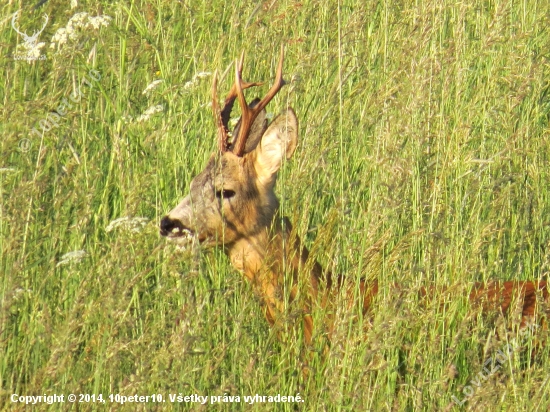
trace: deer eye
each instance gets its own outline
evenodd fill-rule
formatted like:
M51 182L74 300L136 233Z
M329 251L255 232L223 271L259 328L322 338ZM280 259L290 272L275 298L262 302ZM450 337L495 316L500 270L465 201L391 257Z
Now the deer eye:
M228 199L232 198L235 194L235 191L227 189L223 189L221 190L217 190L215 193L216 198L221 199Z

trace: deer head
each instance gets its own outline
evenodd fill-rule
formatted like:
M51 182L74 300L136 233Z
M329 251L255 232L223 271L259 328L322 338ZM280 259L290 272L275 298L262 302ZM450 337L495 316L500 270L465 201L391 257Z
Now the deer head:
M181 245L185 245L195 238L205 247L223 246L229 248L239 241L253 238L270 227L278 207L278 201L273 191L277 173L285 157L290 158L295 150L297 139L297 118L290 107L268 125L265 108L285 83L282 76L284 52L282 48L274 84L264 98L255 100L248 106L242 90L262 84L242 82L243 55L235 64L235 83L229 93L221 110L217 102L217 71L214 75L212 90L212 105L218 133L218 151L212 154L204 170L191 181L189 194L160 221L160 234L176 241ZM242 115L232 134L234 138L229 142L228 125L231 111L235 100L239 101Z
M25 33L20 31L16 26L16 19L18 18L19 10L12 16L12 26L15 31L23 37L24 41L27 45L27 46L32 48L36 46L37 40L39 35L41 34L48 22L49 18L47 14L43 14L44 23L41 29L37 31L34 31L32 36L29 36Z

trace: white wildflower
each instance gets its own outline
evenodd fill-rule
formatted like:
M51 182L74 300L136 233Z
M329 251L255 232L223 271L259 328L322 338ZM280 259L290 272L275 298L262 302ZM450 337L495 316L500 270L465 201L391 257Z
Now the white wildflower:
M31 295L33 290L20 287L17 287L13 292L13 299L16 301L23 297L26 294Z
M185 90L189 89L193 87L195 83L193 81L189 81L187 82L183 85L183 89Z
M199 72L194 75L192 79L184 84L183 87L184 90L187 90L193 87L197 84L198 84L199 80L206 77L211 76L211 72Z
M5 168L0 168L0 173L9 173L16 172L17 170L17 169L9 167Z
M73 15L70 19L68 23L67 27L71 27L76 28L81 27L85 27L87 19L89 18L89 16L87 12L81 12Z
M108 26L112 18L106 15L96 16L89 16L89 14L85 12L77 13L71 17L65 28L59 28L51 39L50 48L58 48L58 49L70 40L74 41L74 40L78 39L78 29L98 29L102 26Z
M211 76L212 73L210 72L200 72L196 74L195 74L194 78L197 79L205 78Z
M157 105L149 107L143 114L141 114L136 120L136 122L139 123L145 121L147 121L153 114L164 111L163 110L163 106L161 105Z
M71 5L70 3L71 9L77 8L76 7L78 6L78 1L76 0L71 0Z
M103 26L107 27L112 19L110 16L102 15L104 16L89 17L88 20L89 24L95 29L99 29L102 25Z
M45 42L36 43L34 44L26 42L18 45L16 49L16 53L18 57L18 60L25 60L30 63L40 59L42 55L40 50L45 46Z
M54 48L56 44L57 43L59 47L60 47L68 41L69 35L66 28L59 28L54 35L51 40L50 48Z
M151 83L143 90L142 94L144 95L148 94L151 90L155 89L159 84L163 82L162 78L158 80L156 80Z
M40 58L41 54L41 49L45 46L45 42L42 42L38 43L28 50L27 56L28 56L30 60L37 60Z
M110 232L118 228L124 229L129 231L133 233L137 233L141 231L145 226L150 219L143 217L137 217L131 218L127 216L125 217L118 218L110 222L106 228L106 232Z
M67 253L62 256L60 261L57 263L56 267L69 264L74 262L75 263L81 261L85 256L86 258L87 254L85 250L78 250L76 251L72 251Z
M123 115L121 118L122 121L126 124L132 123L134 119L131 115Z

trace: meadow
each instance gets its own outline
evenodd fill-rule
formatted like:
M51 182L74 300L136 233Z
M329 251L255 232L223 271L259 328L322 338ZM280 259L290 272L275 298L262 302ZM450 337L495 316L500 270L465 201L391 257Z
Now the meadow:
M550 409L549 348L541 347L530 357L535 344L549 340L547 327L520 331L518 315L482 317L465 299L475 281L547 279L550 268L550 2L540 0L498 1L419 0L415 1L288 0L212 2L154 0L50 1L30 5L12 1L0 5L0 356L0 410L84 410L431 411L476 410L544 411ZM280 335L269 329L249 284L231 266L221 250L182 252L157 234L159 219L179 202L216 147L216 132L210 105L212 73L220 71L220 99L232 83L232 61L245 50L244 80L273 80L280 44L285 43L285 87L267 108L271 114L293 106L300 122L299 143L293 159L285 164L276 187L283 213L291 219L299 236L323 266L355 283L361 278L380 280L382 290L368 318L344 304L338 305L338 326L328 350L320 330L312 347L306 347L299 324ZM23 404L11 401L13 395L102 394L105 402ZM418 290L424 286L452 288L446 306L418 300ZM244 396L300 396L303 402L244 402ZM108 394L153 396L147 403L110 401ZM221 397L219 403L170 400L169 395ZM30 36L44 27L33 44L13 28ZM266 92L268 85L247 93L248 99ZM514 348L505 360L497 357L512 343ZM223 402L223 396L241 396L240 402ZM403 285L399 294L390 287L396 283Z

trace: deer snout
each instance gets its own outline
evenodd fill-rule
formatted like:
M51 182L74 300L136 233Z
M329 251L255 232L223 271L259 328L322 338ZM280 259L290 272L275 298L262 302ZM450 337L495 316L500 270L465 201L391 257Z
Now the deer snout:
M180 236L184 234L184 231L189 231L182 223L182 222L176 219L173 219L168 216L164 216L161 220L160 225L160 235L165 236Z

